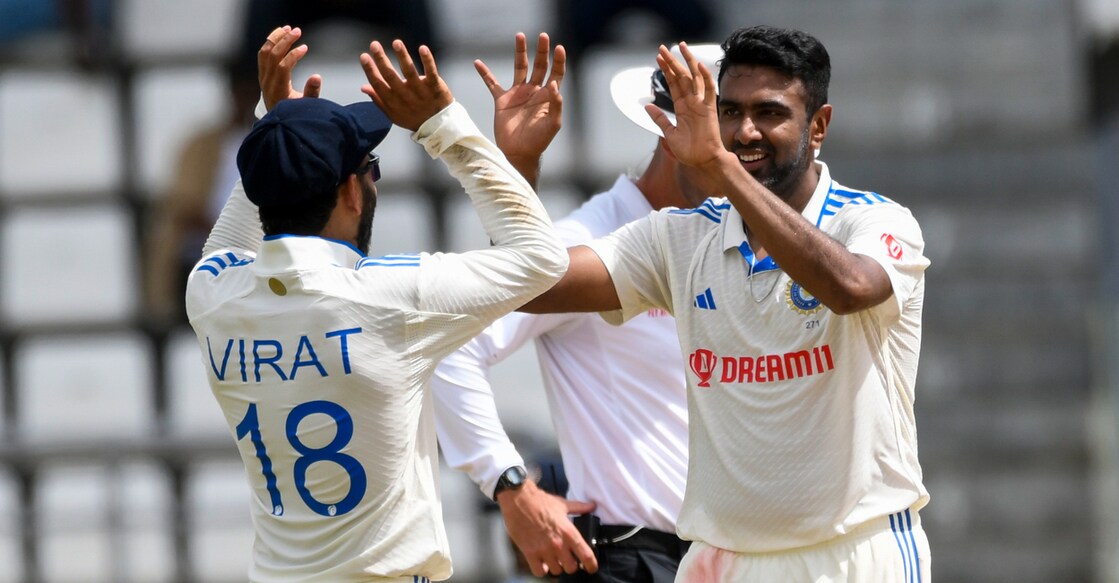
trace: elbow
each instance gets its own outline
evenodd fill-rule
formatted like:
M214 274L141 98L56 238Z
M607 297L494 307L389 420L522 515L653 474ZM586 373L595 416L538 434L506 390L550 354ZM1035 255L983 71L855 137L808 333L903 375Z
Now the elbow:
M569 254L566 248L556 239L552 244L547 246L546 252L542 253L540 264L542 273L549 277L553 284L559 281L566 273L569 267Z
M852 285L835 291L826 298L818 298L829 310L838 315L850 315L876 306L887 300L892 294L892 290L889 286L882 288L870 285Z

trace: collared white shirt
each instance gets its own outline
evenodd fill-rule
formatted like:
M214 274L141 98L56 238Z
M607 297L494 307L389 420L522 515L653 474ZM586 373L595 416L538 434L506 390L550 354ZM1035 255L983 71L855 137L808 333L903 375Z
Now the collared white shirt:
M349 244L317 237L273 236L260 241L259 218L238 184L211 235L203 257L189 278L186 307L201 346L203 366L237 443L253 493L251 509L256 535L250 578L254 581L308 581L445 579L452 574L436 475L438 467L433 415L426 384L436 364L494 320L551 287L566 269L566 256L537 197L493 145L484 139L460 105L454 104L424 123L412 138L445 161L471 197L495 246L486 250L460 254L423 254L365 258Z
M691 416L689 478L677 530L682 537L738 552L778 551L814 544L846 532L870 520L924 504L928 500L919 463L913 410L926 260L920 227L907 209L877 194L850 190L833 181L822 162L820 182L802 215L852 252L869 256L885 268L894 294L878 306L844 317L831 312L768 259L757 262L746 240L741 217L726 199L710 199L694 210L661 211L590 244L608 268L624 308L603 316L617 322L659 307L676 316L683 359L687 362L688 404Z
M503 469L524 463L501 428L488 379L488 369L531 341L536 343L546 393L569 484L568 499L596 502L595 514L606 524L640 525L672 533L683 497L687 466L687 417L684 372L673 318L663 309L650 309L620 327L609 325L594 313L532 315L516 313L503 317L441 364L431 382L436 398L436 418L442 450L449 466L466 471L489 497ZM597 195L555 225L565 245L583 244L649 214L653 209L632 181L622 175L609 191Z

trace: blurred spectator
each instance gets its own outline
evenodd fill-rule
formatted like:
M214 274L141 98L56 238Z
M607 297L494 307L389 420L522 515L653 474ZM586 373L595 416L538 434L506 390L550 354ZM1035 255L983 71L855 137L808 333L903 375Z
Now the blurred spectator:
M1119 118L1119 33L1105 40L1101 40L1094 45L1094 49L1090 57L1090 65L1092 100L1092 111L1093 121L1097 124L1105 123L1114 118Z
M145 247L145 297L148 316L158 325L186 324L184 297L187 275L201 256L202 246L238 176L235 161L236 150L255 119L253 111L260 95L255 64L249 69L234 62L227 65L227 71L230 103L228 115L218 123L202 128L186 139L180 151L170 186L158 204Z
M259 48L258 39L265 38L278 26L289 25L302 28L306 32L314 31L316 24L332 21L349 21L369 25L374 28L360 47L355 47L354 58L375 38L374 32L385 31L404 41L407 46L414 47L424 44L438 53L438 39L433 28L428 0L389 1L367 0L247 0L246 15L237 57L246 66L256 67L256 54ZM383 42L392 40L382 37Z

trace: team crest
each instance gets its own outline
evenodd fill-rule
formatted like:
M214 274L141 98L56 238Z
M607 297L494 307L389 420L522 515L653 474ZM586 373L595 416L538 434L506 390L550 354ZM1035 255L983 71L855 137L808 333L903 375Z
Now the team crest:
M810 315L821 310L822 306L821 302L805 290L797 283L790 279L786 286L785 294L786 296L786 301L791 309L803 315Z

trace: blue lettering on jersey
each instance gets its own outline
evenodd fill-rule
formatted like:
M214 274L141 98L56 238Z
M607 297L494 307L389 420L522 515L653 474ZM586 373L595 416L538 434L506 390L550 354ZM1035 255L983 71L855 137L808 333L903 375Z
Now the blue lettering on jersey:
M230 355L236 351L239 363L239 381L249 383L248 365L251 360L254 381L260 384L266 377L275 377L282 381L295 380L301 368L311 368L324 378L332 373L318 355L328 349L332 342L322 342L317 350L309 335L304 334L299 337L294 349L286 350L283 341L275 339L229 339L224 344L224 348L219 348L220 358L215 356L214 345L208 335L206 341L209 359L214 376L220 381L226 380ZM362 333L361 327L328 331L322 337L327 341L337 340L337 349L342 365L342 374L352 374L349 350L349 336ZM294 354L288 365L287 354ZM250 345L252 350L245 350Z

